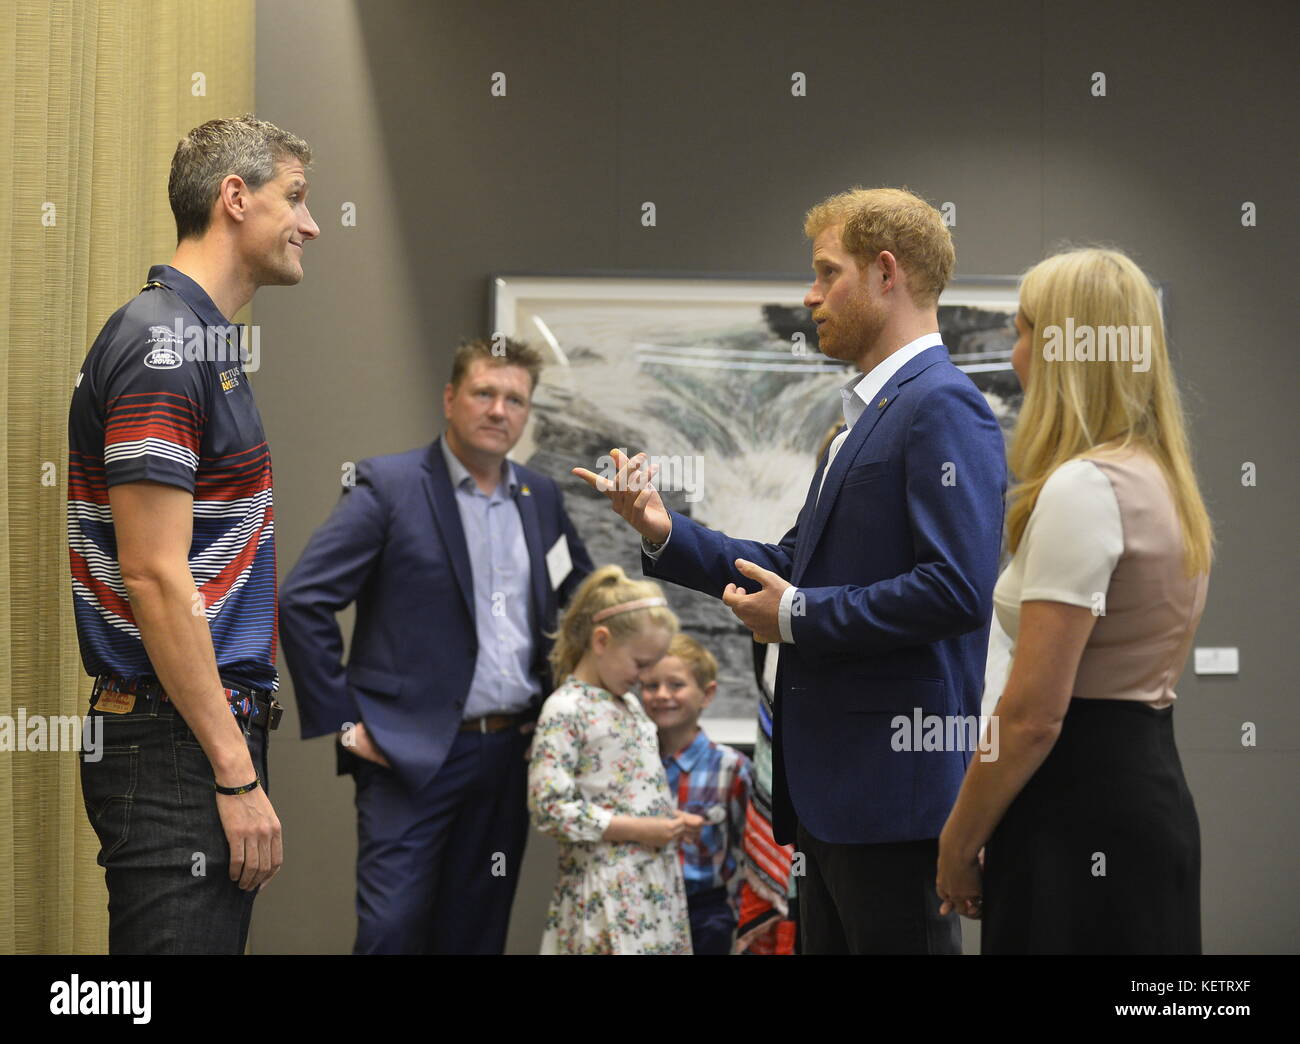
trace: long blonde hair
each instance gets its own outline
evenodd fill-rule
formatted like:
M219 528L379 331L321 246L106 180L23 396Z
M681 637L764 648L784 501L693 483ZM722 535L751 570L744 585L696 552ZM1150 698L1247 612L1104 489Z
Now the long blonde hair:
M1087 248L1056 254L1035 265L1021 278L1020 313L1032 330L1028 385L1009 451L1010 468L1020 482L1010 491L1007 528L1010 551L1016 551L1043 485L1057 467L1104 444L1145 449L1161 465L1182 525L1185 569L1190 577L1208 571L1213 555L1213 530L1194 473L1180 396L1172 374L1158 298L1148 278L1132 260L1118 250ZM1096 361L1045 357L1049 338L1059 348L1062 330L1077 329L1149 328L1149 368L1140 371L1131 361Z
M573 672L587 650L596 626L607 627L615 641L621 641L652 625L666 629L671 636L679 631L677 616L665 605L641 608L615 614L597 624L593 623L592 616L601 610L620 604L646 598L663 597L663 590L654 581L629 579L620 566L611 564L596 569L580 585L562 616L549 657L554 680L558 684Z

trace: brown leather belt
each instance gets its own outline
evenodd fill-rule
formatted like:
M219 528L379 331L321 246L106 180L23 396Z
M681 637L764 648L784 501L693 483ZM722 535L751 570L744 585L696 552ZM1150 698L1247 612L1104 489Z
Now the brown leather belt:
M502 714L497 714L476 718L463 720L458 731L465 732L495 733L523 724L526 719L526 714L521 713L512 715Z

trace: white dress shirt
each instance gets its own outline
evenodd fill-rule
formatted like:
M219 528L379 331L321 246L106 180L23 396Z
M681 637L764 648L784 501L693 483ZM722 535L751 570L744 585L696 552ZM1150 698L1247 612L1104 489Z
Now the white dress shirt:
M930 348L943 345L938 331L924 335L910 342L887 357L860 378L855 378L841 389L846 429L838 434L830 446L815 505L819 502L826 478L837 455L856 422L892 377L911 359ZM791 609L797 590L792 586L784 591L779 605L778 620L782 642L793 644Z

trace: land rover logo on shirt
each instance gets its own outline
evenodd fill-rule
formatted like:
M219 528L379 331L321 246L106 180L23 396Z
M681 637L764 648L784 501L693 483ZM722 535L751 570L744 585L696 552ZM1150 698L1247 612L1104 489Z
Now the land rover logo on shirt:
M151 327L147 343L152 346L144 358L144 365L156 369L166 369L179 367L183 361L179 350L182 343L174 330L167 326L156 325Z

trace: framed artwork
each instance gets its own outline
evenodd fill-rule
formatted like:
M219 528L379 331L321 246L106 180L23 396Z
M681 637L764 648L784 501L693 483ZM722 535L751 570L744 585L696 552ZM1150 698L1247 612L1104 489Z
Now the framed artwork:
M802 302L810 283L799 276L634 275L595 273L560 275L502 273L491 277L490 330L531 343L547 360L533 400L531 420L511 457L558 480L568 509L596 564L617 563L632 577L641 577L639 538L570 468L580 465L600 472L600 458L616 447L658 458L661 496L669 507L733 536L775 542L789 529L802 506L825 434L842 423L840 387L858 371L819 354L815 324ZM939 301L940 331L954 361L982 390L1006 433L1012 429L1021 402L1019 382L1010 368L1017 281L1012 277L954 279ZM723 743L753 743L757 693L750 633L719 600L665 583L665 592L684 629L712 652L719 662L718 696L704 715L711 737Z

